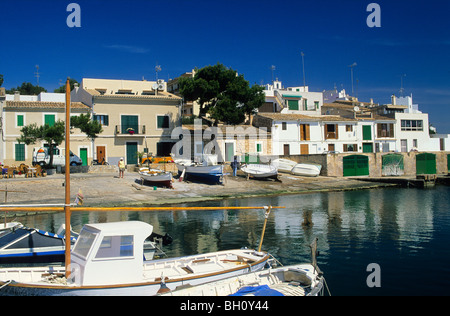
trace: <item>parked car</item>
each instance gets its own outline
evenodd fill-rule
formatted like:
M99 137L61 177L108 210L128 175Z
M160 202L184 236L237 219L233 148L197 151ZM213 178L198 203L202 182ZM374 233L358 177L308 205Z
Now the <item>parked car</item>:
M50 156L47 147L33 147L33 155L32 162L34 166L38 164L42 166L49 164L50 160ZM65 148L54 148L53 161L53 166L65 166ZM70 166L78 166L83 164L82 160L70 150Z

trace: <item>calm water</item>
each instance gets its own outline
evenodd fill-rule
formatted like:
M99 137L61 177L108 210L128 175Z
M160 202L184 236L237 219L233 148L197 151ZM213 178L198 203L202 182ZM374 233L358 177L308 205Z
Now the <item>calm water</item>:
M199 203L190 206L260 206L264 205L285 206L283 210L274 210L270 215L264 240L263 249L270 252L284 265L309 261L310 255L308 246L315 237L319 238L319 264L324 273L332 295L450 295L450 187L438 186L436 188L423 190L398 188L312 194L229 200L217 202ZM79 231L84 223L141 220L152 224L156 233L169 233L174 239L173 244L164 248L169 257L243 247L258 247L264 220L264 210L242 210L238 211L199 211L153 212L73 213L72 218L73 229ZM64 222L63 214L28 216L19 220L28 226L54 231ZM381 288L369 288L365 282L369 274L366 270L369 263L378 263L381 269Z

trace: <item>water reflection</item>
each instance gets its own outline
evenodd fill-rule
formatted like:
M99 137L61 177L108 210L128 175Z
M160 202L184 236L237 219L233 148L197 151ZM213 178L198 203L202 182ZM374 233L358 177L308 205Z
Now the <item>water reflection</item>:
M309 245L315 237L319 237L319 263L327 275L328 282L341 289L340 294L361 294L368 290L365 282L367 275L365 268L371 262L380 263L383 269L384 284L398 280L398 271L404 274L413 273L418 268L414 263L421 264L433 259L425 256L433 255L442 263L434 268L447 271L450 256L447 244L450 240L450 220L447 212L450 205L448 187L437 187L431 190L399 189L385 189L278 196L273 197L240 199L190 204L185 206L262 206L266 205L283 206L287 208L273 210L268 220L263 247L284 264L292 264L309 260ZM174 243L164 249L169 256L179 256L240 247L258 248L264 220L264 210L223 210L216 211L130 212L110 212L72 213L72 229L79 231L84 224L88 223L138 220L151 223L157 233L169 233L174 239ZM64 214L41 215L19 218L25 225L55 232L64 221ZM435 253L434 248L445 245L445 251ZM389 284L390 290L397 289L398 284ZM436 233L440 235L439 241L435 237ZM348 280L350 275L355 280Z

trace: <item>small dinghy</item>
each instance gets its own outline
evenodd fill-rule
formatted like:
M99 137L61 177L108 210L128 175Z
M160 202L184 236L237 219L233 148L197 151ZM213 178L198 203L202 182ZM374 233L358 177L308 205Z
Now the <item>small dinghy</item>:
M278 170L275 166L271 165L257 164L249 164L247 165L243 165L241 166L241 170L249 176L255 178L261 179L268 178L272 178L277 179L278 174Z
M139 172L140 178L143 183L147 182L151 185L161 186L165 187L172 188L172 173L156 169L141 168Z
M292 174L302 176L311 177L315 177L320 175L320 173L322 166L319 164L300 163L296 165L295 165L291 171Z
M297 164L297 162L291 160L285 159L283 159L279 158L281 159L276 159L271 163L275 166L277 166L279 172L290 173L291 173L291 171Z

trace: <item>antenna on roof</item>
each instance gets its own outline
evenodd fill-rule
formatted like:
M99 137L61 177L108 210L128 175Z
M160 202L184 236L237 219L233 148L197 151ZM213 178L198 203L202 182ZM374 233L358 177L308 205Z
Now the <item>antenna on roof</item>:
M406 74L402 74L401 77L401 81L400 96L403 97L404 95L403 80L404 77L406 77Z
M36 78L37 78L37 85L39 88L39 79L40 75L39 70L39 65L34 66L36 67L36 72L34 73Z
M158 72L160 72L162 70L160 65L156 65L155 67L156 77L156 81L158 81Z
M274 82L274 72L276 68L273 64L270 68L271 69L272 79L272 85Z

